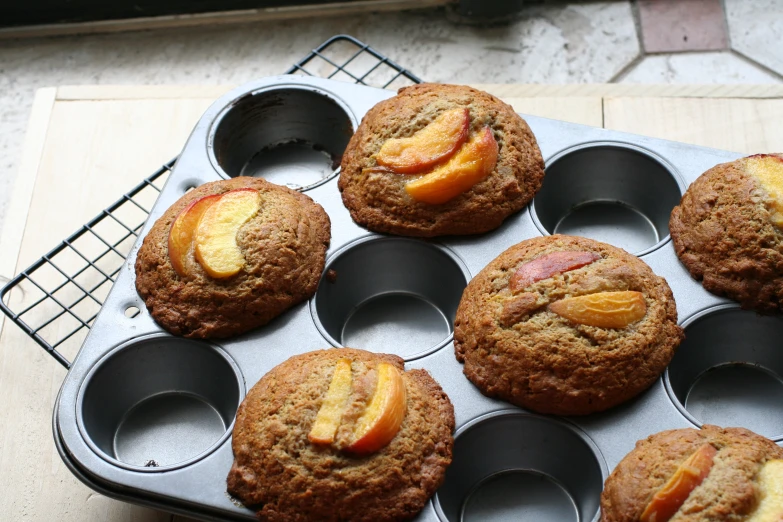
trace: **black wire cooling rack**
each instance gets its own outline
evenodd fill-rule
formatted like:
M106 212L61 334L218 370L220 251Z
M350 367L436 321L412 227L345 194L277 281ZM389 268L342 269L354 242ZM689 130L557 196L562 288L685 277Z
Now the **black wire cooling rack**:
M148 216L176 160L176 158L162 167L10 281L0 289L0 309L64 367L71 368L69 358L78 351ZM326 41L289 69L286 73L322 77L382 88L395 88L422 82L418 77L366 44L348 35L337 35ZM132 308L125 312L132 317L140 311Z

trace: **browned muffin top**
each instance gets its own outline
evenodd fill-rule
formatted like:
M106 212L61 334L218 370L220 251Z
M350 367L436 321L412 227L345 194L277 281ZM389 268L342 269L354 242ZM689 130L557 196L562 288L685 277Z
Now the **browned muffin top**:
M707 171L691 184L679 204L672 212L669 227L677 255L694 278L701 281L706 290L739 301L743 307L763 313L779 313L783 302L783 211L783 154L761 154L718 165Z
M722 428L706 424L701 430L683 429L660 432L638 442L635 448L618 465L606 481L601 500L602 522L651 522L652 511L657 511L656 522L699 522L780 520L783 516L779 484L776 489L768 486L781 481L783 449L764 437L742 428ZM752 518L771 512L776 512L775 518ZM663 516L669 512L671 519ZM767 462L773 463L765 469Z
M668 364L683 336L671 291L664 279L656 276L644 262L616 247L585 238L554 235L527 240L508 249L484 268L467 286L457 312L454 337L457 360L465 363L464 373L483 393L541 413L579 415L607 409L636 395L655 381Z
M464 86L433 84L421 84L401 89L397 95L376 105L365 116L345 151L338 185L346 206L357 223L375 231L411 236L429 237L442 235L482 233L498 227L506 217L524 207L540 188L544 165L535 138L524 120L508 105L487 93ZM410 163L402 162L396 170L390 169L379 153L388 140L412 137L449 112L458 118L460 108L467 109L467 131L463 137L466 141L461 147L439 149L423 159L418 155L416 161L427 168L411 169ZM441 202L442 191L437 189L438 197L432 198L433 191L421 186L417 200L410 193L410 183L422 184L421 179L438 168L437 157L443 162L456 161L455 155L471 153L469 147L475 147L478 159L497 154L495 162L486 161L487 175L461 175L471 169L462 169L458 180L452 178L446 185L461 185L446 202ZM488 140L496 142L495 147L481 145Z
M253 387L240 407L233 433L234 463L228 477L228 491L247 505L257 508L260 520L279 521L391 521L412 519L441 484L452 456L454 420L453 408L447 396L425 370L405 371L400 357L344 348L311 352L291 358L269 372ZM350 448L364 411L373 403L382 365L390 365L401 376L405 392L405 412L398 430L386 444L358 454ZM347 359L350 366L351 394L339 407L338 425L332 441L313 442L316 421L328 406L338 366Z
M205 184L186 193L157 220L145 238L136 258L136 288L156 322L172 334L197 338L226 337L241 333L266 323L293 305L309 298L315 291L323 269L330 236L330 220L323 208L306 195L256 178L238 177ZM203 259L196 259L194 246L185 246L178 268L170 247L170 232L177 217L194 203L214 195L230 193L258 193L256 213L246 211L244 217L251 216L230 234L238 247L239 271L233 275L216 277L206 271ZM217 249L210 255L218 257L217 261L207 260L216 266L223 261L223 250Z

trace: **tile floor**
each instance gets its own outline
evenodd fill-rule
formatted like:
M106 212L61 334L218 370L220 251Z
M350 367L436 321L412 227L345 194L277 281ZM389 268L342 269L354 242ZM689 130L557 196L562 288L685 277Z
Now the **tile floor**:
M261 76L281 73L315 46L335 34L348 33L366 42L426 80L450 82L516 83L783 83L783 0L620 0L596 2L533 4L509 25L484 28L452 23L443 10L209 27L116 34L12 40L0 40L0 229L15 178L34 91L40 87L68 84L236 84ZM139 180L129 180L123 191Z

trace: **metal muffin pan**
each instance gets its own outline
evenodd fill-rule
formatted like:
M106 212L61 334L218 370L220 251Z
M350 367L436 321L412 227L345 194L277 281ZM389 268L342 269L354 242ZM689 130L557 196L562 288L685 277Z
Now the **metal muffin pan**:
M227 438L239 405L244 395L244 384L240 370L223 350L204 342L154 334L134 339L118 347L96 364L86 378L77 398L77 422L84 438L97 453L117 466L136 471L163 471L187 465L215 449Z
M332 346L362 347L375 352L394 353L409 361L425 355L446 345L451 339L456 312L464 289L470 278L467 268L454 253L439 245L402 237L375 237L369 236L353 241L332 255L325 269L326 274L311 302L313 315L319 329Z
M342 155L353 133L354 125L348 108L337 98L328 97L295 85L284 88L260 89L240 98L226 108L215 118L208 135L208 152L212 164L222 177L246 176L261 177L269 181L295 189L308 189L326 181L335 174Z
M591 520L598 509L598 502L607 470L598 448L579 428L554 417L527 414L517 410L503 410L492 412L472 420L459 428L455 442L454 459L446 474L445 482L437 493L435 505L441 519L488 521L549 520L568 521Z
M783 328L781 319L759 317L703 290L678 261L668 236L668 216L688 184L711 166L738 158L739 154L525 115L548 165L543 187L529 208L509 217L501 227L484 235L422 240L373 234L353 223L337 189L336 167L343 148L365 112L394 92L309 77L280 76L262 79L233 90L215 102L196 125L96 321L63 384L53 418L58 448L65 462L81 480L109 496L206 519L254 519L254 513L227 495L225 480L233 459L230 441L232 416L245 393L269 370L295 354L341 345L400 354L409 368L426 368L453 400L457 423L454 462L441 489L418 517L419 521L446 522L484 520L597 521L599 492L608 473L638 440L660 430L695 426L702 422L749 426L776 440L782 440L783 359L774 348ZM554 232L578 233L623 247L638 255L671 285L688 336L665 375L636 399L602 413L566 419L536 415L482 395L464 376L453 352L453 319L464 285L503 250L523 240ZM271 181L299 187L325 208L332 221L332 240L319 290L309 303L301 303L263 327L234 338L201 342L178 339L162 331L149 316L134 287L134 265L138 246L156 219L186 191L205 182L247 173L268 176ZM142 312L127 318L125 310L134 306Z
M695 424L741 425L774 440L783 441L783 358L780 353L780 341L783 337L783 318L760 315L740 309L735 305L725 305L704 311L688 319L684 325L686 337L669 366L665 378L665 385L676 406Z
M530 208L541 233L584 236L610 243L637 255L642 255L662 245L669 237L668 223L672 208L679 203L684 187L672 166L651 151L636 148L629 145L589 143L568 149L551 158L547 165L546 180Z

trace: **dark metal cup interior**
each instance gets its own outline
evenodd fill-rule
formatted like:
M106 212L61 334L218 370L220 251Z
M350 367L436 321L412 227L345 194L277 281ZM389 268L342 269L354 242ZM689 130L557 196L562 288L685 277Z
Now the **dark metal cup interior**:
M252 93L238 99L218 117L210 136L212 161L229 177L244 176L261 177L271 182L297 189L306 189L326 181L337 172L344 151L353 133L354 126L347 110L333 98L326 94L309 89L290 87Z
M449 522L507 521L524 522L588 522L597 518L601 493L606 472L606 465L595 444L578 428L556 419L513 411L491 413L475 420L459 430L455 438L454 457L443 484L436 494L435 503L439 516Z
M153 336L121 346L106 357L89 373L80 390L77 405L77 421L84 437L98 454L118 466L139 471L157 471L181 467L202 458L228 438L230 428L244 392L243 381L238 368L223 351L207 343L165 336Z
M456 310L469 277L466 269L454 254L444 248L418 240L402 238L370 238L353 243L338 253L328 262L313 303L313 311L318 328L334 346L347 346L385 353L394 353L408 360L427 354L445 345L451 338Z
M542 187L534 200L531 210L534 220L543 233L583 236L617 246L638 255L648 252L663 243L669 236L668 222L671 211L680 201L681 189L675 177L666 166L649 153L627 146L602 144L583 146L566 152L553 159L547 167Z
M710 311L685 324L686 339L680 346L665 374L666 387L676 406L695 424L712 424L744 427L775 440L783 440L783 343L783 319L778 317L760 316L751 311L743 311L733 305Z

